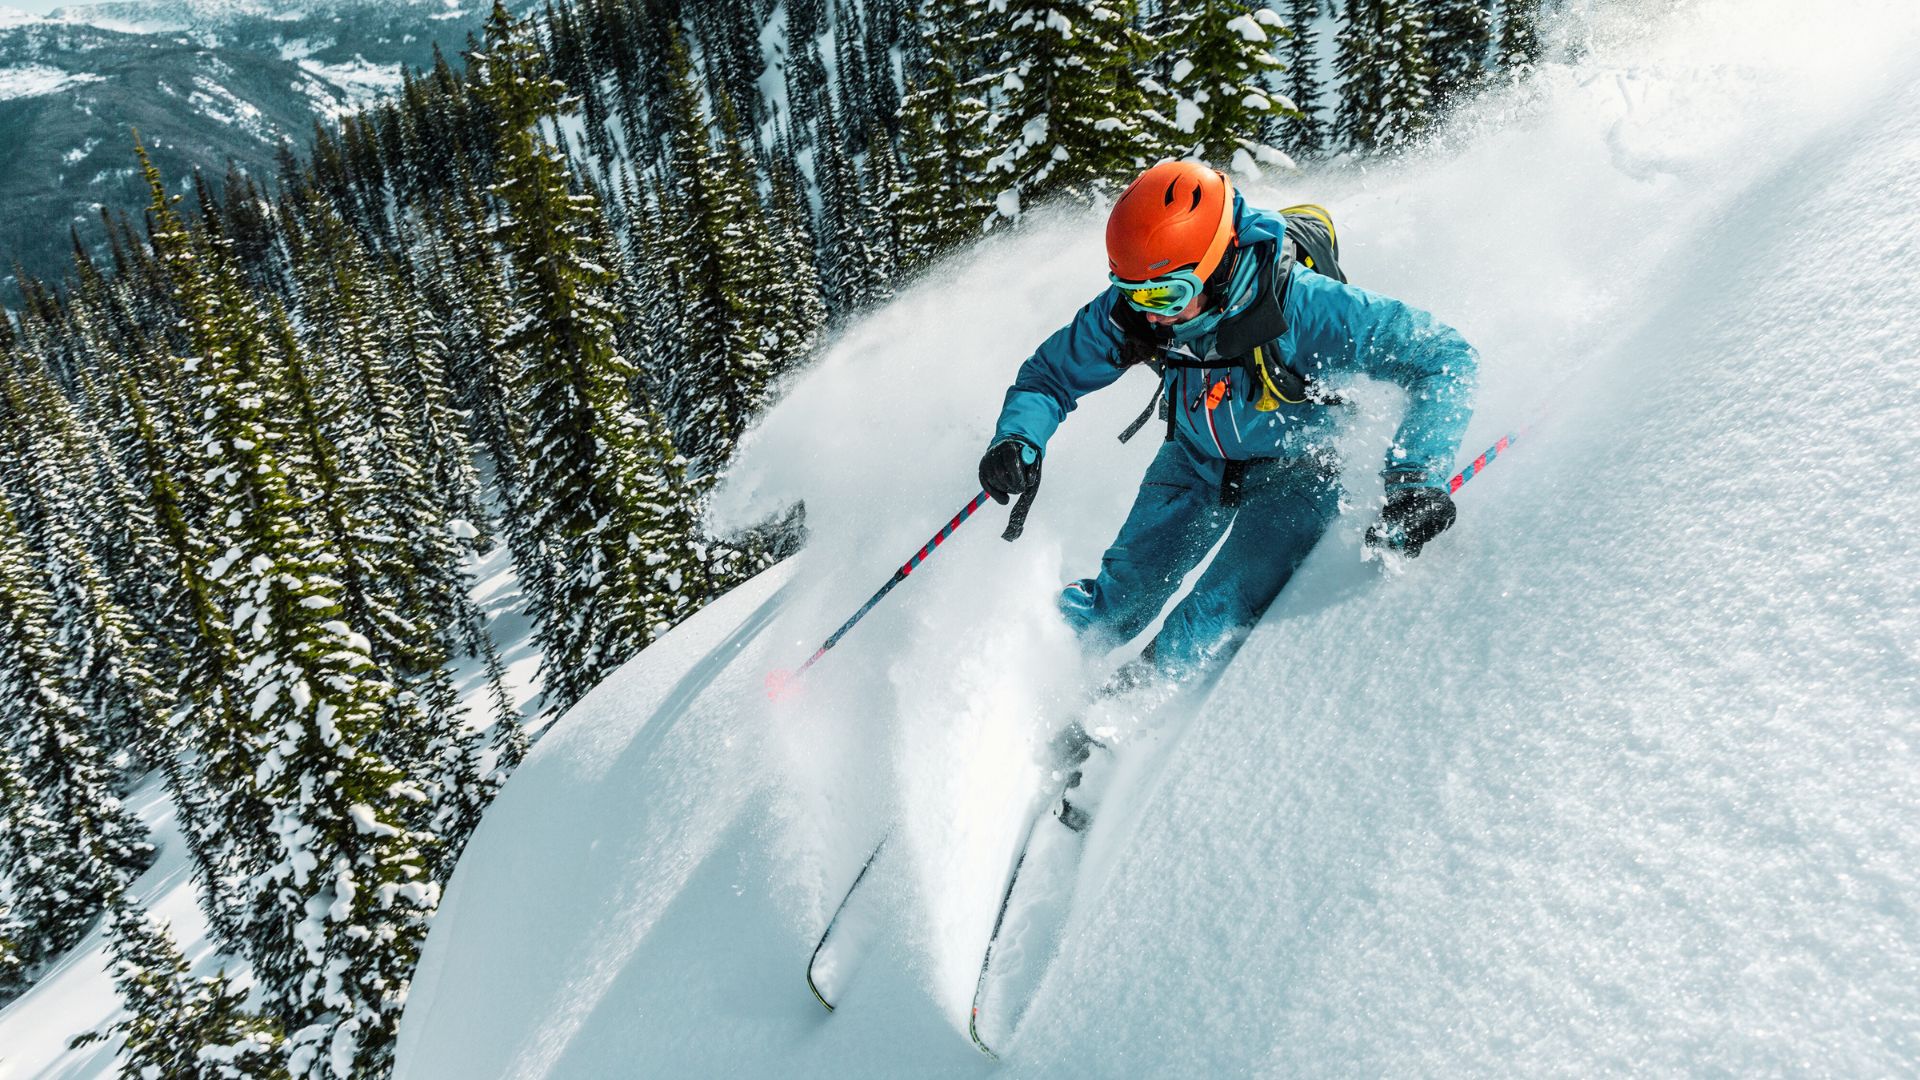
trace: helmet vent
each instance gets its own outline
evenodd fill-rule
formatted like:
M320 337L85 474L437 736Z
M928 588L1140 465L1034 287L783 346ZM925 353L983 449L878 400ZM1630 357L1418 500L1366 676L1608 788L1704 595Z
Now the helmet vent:
M1191 203L1190 211L1197 211L1202 199L1202 192L1199 186L1196 185L1193 192Z
M1175 177L1167 186L1164 198L1164 203L1170 206L1173 202L1175 191L1179 178Z

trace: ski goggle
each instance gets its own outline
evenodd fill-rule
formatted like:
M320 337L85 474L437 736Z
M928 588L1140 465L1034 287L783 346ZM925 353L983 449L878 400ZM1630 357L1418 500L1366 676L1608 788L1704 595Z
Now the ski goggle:
M1146 313L1169 317L1180 315L1204 289L1204 284L1190 266L1143 282L1128 281L1110 273L1110 282L1120 291L1131 306Z

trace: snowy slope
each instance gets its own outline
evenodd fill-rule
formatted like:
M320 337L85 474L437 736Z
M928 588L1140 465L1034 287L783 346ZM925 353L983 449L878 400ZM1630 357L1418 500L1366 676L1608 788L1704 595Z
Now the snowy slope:
M1815 26L1788 0L1728 2L1591 28L1588 59L1490 103L1427 158L1385 170L1305 178L1252 194L1269 206L1313 196L1334 208L1355 279L1431 307L1484 349L1484 391L1468 454L1552 401L1552 418L1462 493L1460 525L1401 575L1379 576L1356 559L1395 402L1382 391L1349 446L1353 507L1214 688L1159 712L1106 718L1142 727L1110 810L1097 821L1066 943L999 1069L1014 1076L1914 1073L1920 1063L1920 565L1907 534L1920 509L1919 359L1920 19L1907 4L1832 5ZM401 1077L975 1076L995 1069L966 1043L965 1010L1041 739L1085 680L1048 605L1059 580L1089 571L1124 513L1153 442L1111 440L1150 392L1139 375L1088 401L1055 441L1028 538L1000 544L998 508L984 510L809 675L805 694L769 703L765 673L797 662L972 492L972 467L1015 363L1100 284L1098 215L1078 215L975 253L917 289L860 325L799 381L758 432L728 494L739 514L804 496L814 539L804 554L714 605L632 662L556 725L495 804L447 892L402 1025ZM897 837L882 868L892 932L828 1018L801 981L808 948L866 849L891 821Z

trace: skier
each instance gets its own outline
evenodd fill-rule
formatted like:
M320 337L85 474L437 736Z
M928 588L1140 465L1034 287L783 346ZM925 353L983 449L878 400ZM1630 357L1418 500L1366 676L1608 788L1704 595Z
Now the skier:
M1224 532L1227 536L1216 558L1135 662L1117 676L1121 687L1153 674L1178 681L1226 660L1280 591L1334 518L1339 500L1333 437L1343 411L1333 380L1351 374L1387 379L1407 389L1409 405L1384 462L1385 503L1365 542L1412 557L1456 519L1446 480L1470 415L1477 365L1475 352L1457 332L1408 304L1343 283L1331 221L1314 206L1278 214L1248 206L1224 174L1193 161L1165 161L1147 170L1117 200L1105 229L1111 284L1025 361L1009 391L978 473L982 486L999 503L1020 495L1016 522L1037 493L1047 442L1081 396L1115 382L1131 366L1145 362L1162 376L1157 405L1167 420L1166 441L1145 474L1134 505L1094 576L1067 584L1057 604L1090 653L1102 654L1134 638L1149 624Z
M1166 441L1147 471L1134 505L1095 575L1066 585L1058 606L1089 652L1103 654L1140 634L1224 533L1216 558L1137 660L1121 668L1107 689L1116 693L1154 676L1175 683L1225 662L1337 515L1339 489L1333 439L1343 411L1337 380L1359 374L1404 386L1410 402L1384 463L1385 503L1365 542L1412 557L1454 522L1455 512L1446 484L1469 414L1478 361L1465 339L1421 310L1345 283L1331 221L1317 206L1270 212L1247 206L1224 175L1193 161L1168 161L1147 170L1119 198L1106 225L1111 285L1026 360L1009 391L978 473L982 487L999 503L1019 495L1006 536L1017 536L1039 486L1046 443L1080 398L1144 362L1161 375L1155 401L1167 420ZM1062 931L1084 838L1115 770L1107 749L1076 718L1050 744L1054 782L1017 848L976 982L968 1031L983 1052L1014 1030ZM808 979L828 1009L860 939L852 902L880 850L876 847L817 944ZM1152 405L1122 438L1146 423Z

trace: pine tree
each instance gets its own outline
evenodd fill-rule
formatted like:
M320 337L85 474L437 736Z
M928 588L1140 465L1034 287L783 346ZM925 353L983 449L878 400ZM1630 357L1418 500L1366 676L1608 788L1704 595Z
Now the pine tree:
M428 493L436 499L458 553L455 563L437 567L435 573L448 574L457 570L458 560L486 549L491 525L483 503L480 479L474 464L474 449L455 403L448 376L452 360L447 330L420 292L401 279L397 268L388 267L382 292L391 306L391 319L382 324L389 334L387 346L409 433L417 448L420 471ZM465 598L467 575L457 573L440 587L452 586Z
M1285 20L1291 31L1286 44L1286 93L1297 111L1270 115L1264 128L1269 142L1299 156L1316 157L1327 151L1330 137L1321 104L1322 89L1319 74L1318 29L1313 25L1319 14L1321 0L1286 0Z
M154 850L144 839L144 829L113 793L111 773L63 674L54 625L56 608L11 511L0 504L0 699L9 702L9 726L0 736L0 879L11 880L14 915L25 931L16 947L24 964L35 964L73 945L121 880L149 864Z
M862 107L870 123L877 126L878 131L890 145L899 133L899 114L902 97L894 55L906 31L906 26L895 0L868 0L866 7L864 43L864 64L869 99Z
M818 248L811 212L806 202L804 180L791 156L791 144L783 141L775 147L770 175L769 223L774 247L774 265L784 269L773 282L777 293L773 308L779 313L770 326L776 339L767 346L771 362L770 381L794 369L813 353L828 316L816 264Z
M163 392L159 417L127 373L120 380L135 430L137 470L134 482L140 488L172 581L166 593L179 603L178 616L186 632L176 646L173 690L178 707L168 719L165 737L169 751L158 757L170 792L182 815L182 828L192 859L192 874L215 938L234 947L241 944L241 857L249 842L260 843L260 829L248 825L266 812L252 791L251 779L257 760L241 703L241 657L205 569L215 555L205 532L193 523L208 517L182 489L170 450L189 440L178 418L180 410ZM151 390L165 390L162 379L152 378L144 384ZM182 764L183 750L196 756L191 768ZM165 369L155 363L146 369L157 373Z
M795 147L800 148L818 145L814 133L829 100L826 70L816 37L794 39L785 73L790 129Z
M163 752L159 735L168 701L149 666L146 645L133 617L115 595L89 541L107 535L119 527L100 504L97 488L84 482L96 476L79 419L43 369L30 368L13 379L0 378L4 438L15 507L26 508L27 539L38 554L55 608L53 648L62 661L65 681L88 720L90 741L99 747L123 750L139 761Z
M335 571L345 621L369 637L372 658L386 671L415 672L437 665L442 656L432 646L431 630L403 600L411 567L394 522L380 510L389 495L375 469L396 471L380 433L393 424L376 319L367 295L365 260L340 228L328 231L310 247L301 293L309 341L299 342L285 317L272 317L284 366L292 439L280 449L282 458L310 480L313 495L302 512L341 560Z
M975 235L993 211L987 184L976 171L967 126L984 103L964 92L973 53L965 44L975 36L968 30L977 18L964 0L934 0L913 17L914 67L923 73L921 81L910 86L902 105L903 179L894 204L900 231L900 265L911 272L951 248Z
M1257 163L1291 165L1290 158L1260 141L1257 135L1275 115L1295 112L1294 104L1273 86L1284 65L1275 54L1275 38L1288 36L1279 16L1269 8L1238 0L1205 0L1171 9L1153 45L1159 62L1169 67L1165 94L1172 130L1164 133L1166 156L1195 158L1230 165L1238 172L1253 173Z
M1501 68L1507 71L1520 71L1537 63L1542 55L1538 31L1540 0L1502 0L1498 48Z
M1429 0L1430 26L1428 47L1433 69L1432 94L1436 111L1444 114L1474 89L1484 76L1492 38L1492 0Z
M686 10L698 32L710 67L707 85L714 94L726 96L728 107L745 120L743 131L751 127L757 116L758 104L757 80L762 66L759 38L760 28L754 0L703 0L697 4L687 5Z
M1056 195L1088 200L1118 189L1158 152L1156 132L1149 124L1149 103L1131 68L1143 45L1133 27L1135 13L1133 0L970 0L969 34L945 47L986 56L986 67L964 83L958 119L965 143L979 148L971 157L996 213L992 221L1012 222L1038 203Z
M129 397L127 372L148 365L154 346L151 332L135 317L131 274L123 270L110 281L87 262L81 262L74 297L74 318L78 334L89 342L92 364L80 372L74 426L94 466L99 517L87 524L97 565L114 568L107 582L112 600L134 620L140 632L144 668L150 673L179 670L191 631L184 601L175 590L170 560L139 482L145 474L144 448L134 416L141 410ZM142 749L146 760L164 762L174 750L156 743ZM163 707L172 697L157 676L147 680L147 692L157 694ZM144 736L157 737L158 730L147 730ZM166 387L154 386L152 392L165 393Z
M1349 147L1364 152L1388 152L1408 146L1428 126L1431 103L1431 68L1426 54L1427 30L1425 16L1413 0L1348 0L1345 23L1338 38L1337 67L1343 81L1336 136Z
M826 23L826 0L789 0L787 7L787 40L792 44L818 37L824 30Z
M9 1001L28 986L27 965L21 953L21 944L27 933L26 928L15 915L13 908L4 898L0 898L0 1004Z
M747 155L739 121L724 96L715 97L713 124L705 120L685 57L677 49L671 60L677 71L672 164L676 182L667 217L657 228L672 239L641 259L663 279L643 286L648 295L677 297L674 313L654 327L661 339L674 339L680 354L666 365L672 375L655 382L677 446L689 457L695 489L704 491L719 477L752 416L761 408L769 382L811 348L820 317L806 293L819 294L810 252L800 253L785 236L794 212L794 192L780 193L787 180L774 180L775 198L789 198L787 217L762 205L755 190L755 162ZM823 140L819 160L840 152Z
M236 757L253 765L236 786L257 794L232 821L250 879L241 935L271 1014L289 1031L288 1067L295 1077L332 1080L386 1068L405 990L439 887L424 875L431 838L398 828L396 804L420 796L372 747L390 688L374 674L368 639L343 621L337 574L344 559L306 529L302 505L311 495L280 457L292 443L280 373L300 360L279 353L290 345L253 302L219 245L186 232L143 149L140 154L153 197L154 244L174 277L191 354L185 361L201 405L200 483L211 492L227 546L204 573L245 664L237 687L249 705L240 733L200 731L199 751L211 764Z
M122 1080L283 1080L288 1075L282 1063L282 1035L268 1020L245 1009L246 995L224 972L209 978L194 978L166 930L124 895L114 903L108 936L114 982L128 1015L76 1043L119 1037L123 1040L118 1055Z
M864 151L861 139L864 135L868 111L873 107L874 95L869 83L867 64L866 35L861 20L859 7L848 0L836 0L834 22L837 94L836 114L842 119L841 136L845 139L844 150L851 155Z
M838 122L831 107L823 118L817 170L825 221L825 247L826 285L835 313L847 315L886 300L892 295L893 266L877 211L856 165L843 149Z
M606 294L608 273L594 258L587 219L600 212L592 197L572 193L561 156L540 138L538 122L559 112L558 86L542 73L544 62L504 6L496 4L487 26L487 50L470 58L495 115L501 183L494 190L506 210L498 235L512 270L520 321L507 334L507 343L525 357L522 400L533 450L522 513L546 550L545 574L523 573L523 580L545 578L546 589L529 603L542 646L548 700L563 710L657 634L699 605L703 575L678 455L656 421L631 407L628 396L637 372L617 353Z
M497 506L509 509L518 504L528 467L525 421L518 411L514 388L520 377L520 357L502 345L513 318L506 293L507 277L487 234L491 227L483 201L470 179L462 179L458 199L439 216L443 223L428 251L437 302L450 311L448 341L452 360L449 368L457 406L468 414L469 443L485 454ZM501 525L511 538L517 535L517 521L510 513Z

